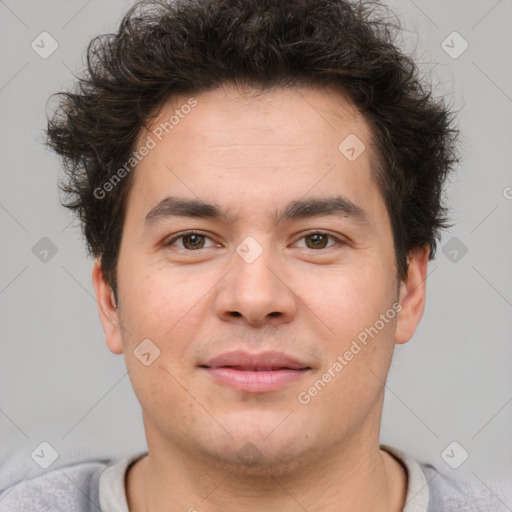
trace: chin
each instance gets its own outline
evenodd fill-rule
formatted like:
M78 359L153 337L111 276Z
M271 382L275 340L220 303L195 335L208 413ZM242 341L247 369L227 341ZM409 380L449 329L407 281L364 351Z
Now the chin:
M267 477L272 476L277 477L290 474L308 465L312 456L308 457L302 450L295 445L288 445L284 446L279 449L273 449L266 447L258 448L253 442L247 441L241 444L241 448L233 450L233 445L228 453L226 449L215 450L210 447L207 454L204 454L210 464L212 464L223 471L229 471L235 475L244 476L256 476ZM236 443L237 448L240 443Z
M233 422L223 422L232 437L224 436L217 438L210 435L207 439L203 438L196 444L198 456L211 464L226 471L241 475L264 476L288 474L305 466L313 459L318 451L318 446L315 446L314 436L309 435L306 439L303 430L297 425L289 425L281 430L279 424L283 419L282 414L279 420L265 421L262 417L258 423L240 425Z

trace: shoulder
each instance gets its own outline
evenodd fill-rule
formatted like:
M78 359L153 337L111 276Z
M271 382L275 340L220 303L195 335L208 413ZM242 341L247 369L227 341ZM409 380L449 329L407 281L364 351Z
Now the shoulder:
M429 503L428 512L459 512L463 510L467 512L504 512L510 510L500 498L504 491L497 482L483 480L475 474L458 470L441 469L430 464L420 464L428 482L429 490Z
M435 466L429 463L419 462L406 453L394 447L386 445L380 447L395 456L407 470L408 478L408 483L406 501L404 512L506 512L511 510L501 498L507 494L501 483L482 478L471 472L439 466Z
M22 480L0 490L0 512L23 512L27 511L36 512L99 512L98 482L101 474L110 462L106 460L95 460L85 462L73 463L54 470L28 475Z

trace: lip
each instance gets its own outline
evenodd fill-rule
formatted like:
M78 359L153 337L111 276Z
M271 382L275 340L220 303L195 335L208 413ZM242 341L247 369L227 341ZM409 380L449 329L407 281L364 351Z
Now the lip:
M198 366L219 383L244 392L261 393L277 390L301 378L310 371L311 367L295 358L281 352L266 352L258 354L252 354L242 351L235 351L221 354Z

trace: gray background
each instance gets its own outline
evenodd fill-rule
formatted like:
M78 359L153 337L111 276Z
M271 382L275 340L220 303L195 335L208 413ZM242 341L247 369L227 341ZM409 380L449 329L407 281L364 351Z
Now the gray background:
M57 1L0 0L0 136L1 146L0 230L1 244L0 289L0 462L0 485L40 470L30 455L43 440L48 442L60 453L54 468L69 460L101 456L118 457L146 448L139 406L132 392L122 356L113 355L106 348L96 309L91 282L92 261L87 258L79 229L59 202L56 184L60 163L42 144L46 104L51 93L72 85L72 72L81 69L86 43L95 35L113 29L131 2L121 0ZM454 440L470 454L458 471L471 471L486 487L492 478L512 481L512 263L512 170L512 87L510 57L512 50L512 1L486 1L395 0L388 3L403 20L403 45L416 56L422 71L436 82L436 90L458 109L464 157L447 190L455 227L445 233L435 261L430 263L426 314L412 341L397 347L387 388L381 441L400 448L417 458L449 469L440 454ZM60 46L51 56L44 60L30 46L43 30L50 33ZM470 46L456 59L446 53L441 43L456 30ZM45 236L58 249L55 255L38 252L36 244ZM447 38L452 54L461 50L462 40ZM512 511L512 498L501 496ZM462 456L457 446L451 456Z

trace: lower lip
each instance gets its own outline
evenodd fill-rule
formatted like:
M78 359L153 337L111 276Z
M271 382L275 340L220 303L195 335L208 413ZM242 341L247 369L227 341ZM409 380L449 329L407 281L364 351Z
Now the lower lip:
M204 368L214 379L220 383L241 391L247 392L258 393L267 392L277 390L292 382L296 381L303 377L310 369L294 370L287 369L271 371L244 371L226 367L220 368Z

